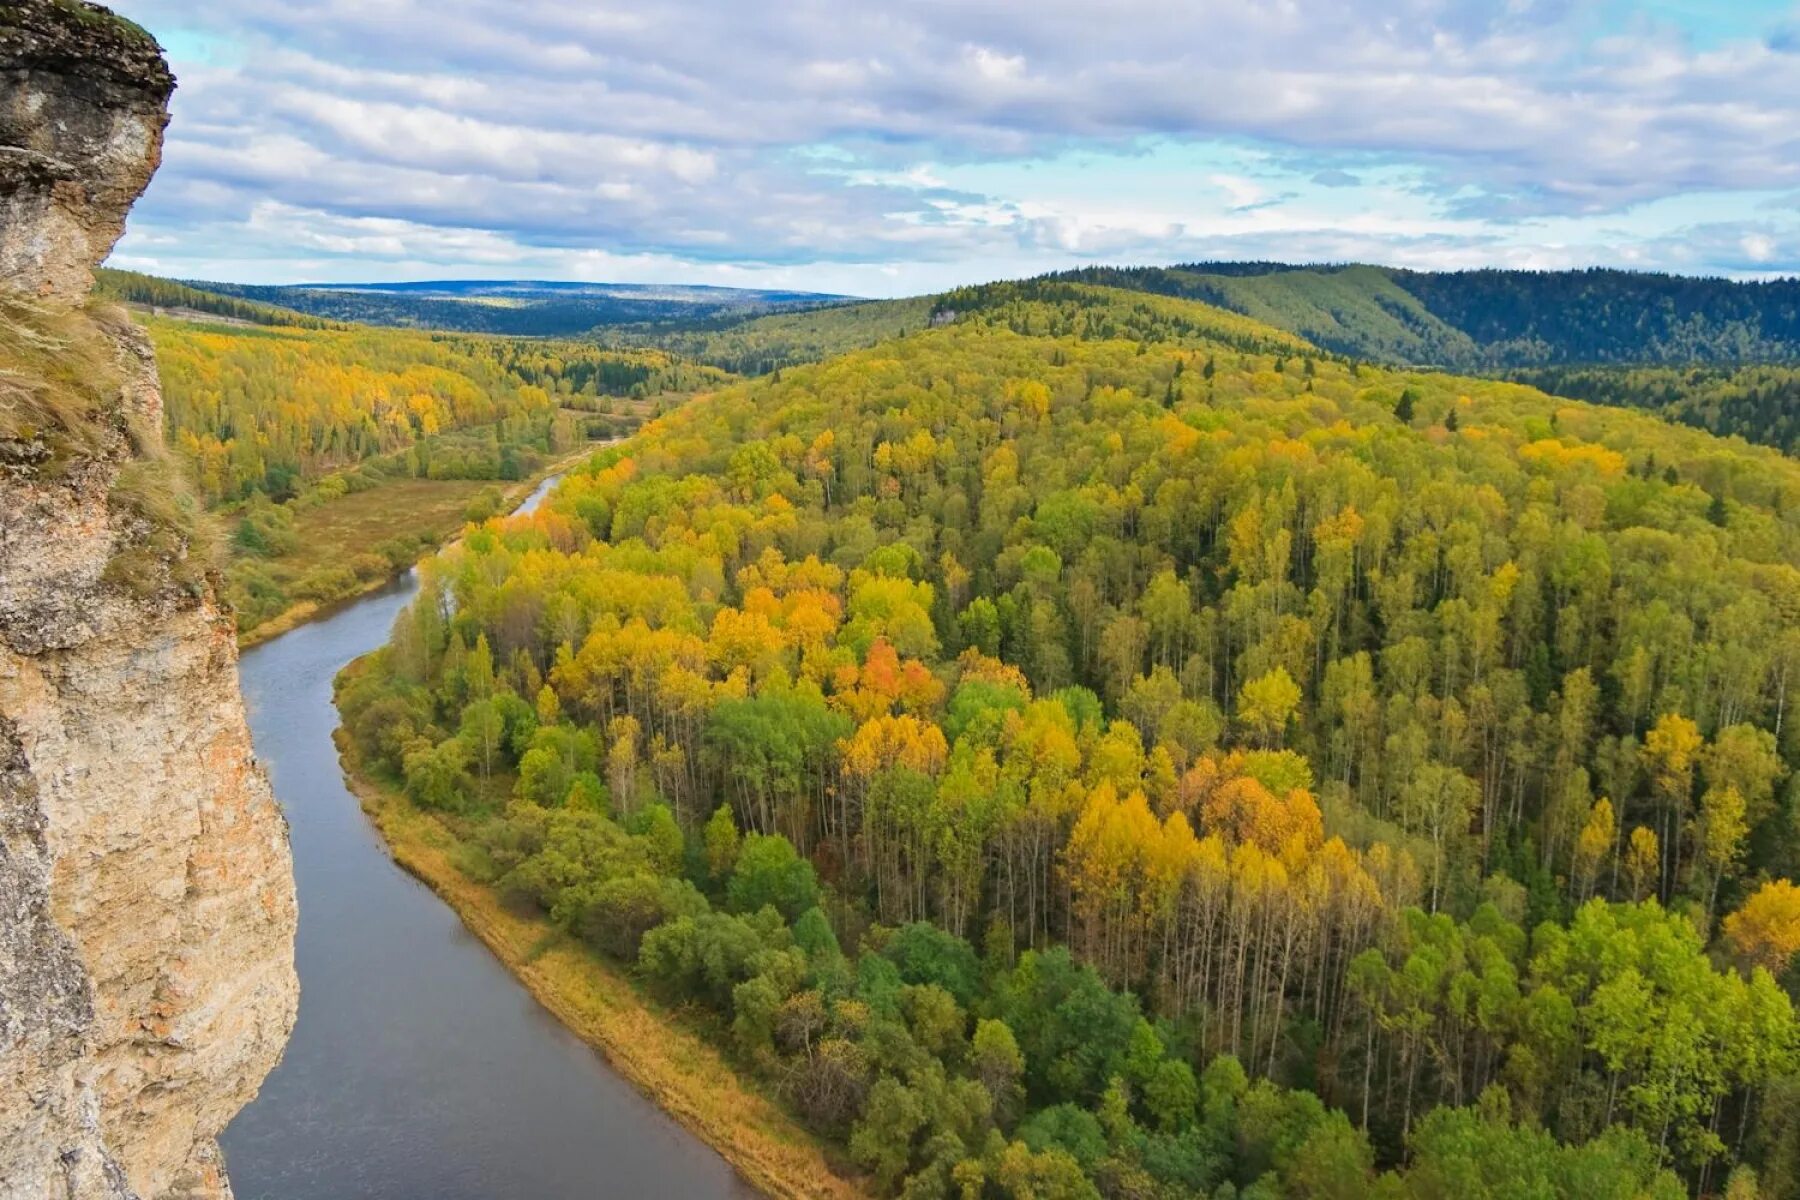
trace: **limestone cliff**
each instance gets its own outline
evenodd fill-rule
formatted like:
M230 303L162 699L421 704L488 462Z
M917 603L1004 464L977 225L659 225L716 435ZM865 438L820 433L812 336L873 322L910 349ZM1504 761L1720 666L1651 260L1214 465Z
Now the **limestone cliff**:
M90 270L109 251L156 165L173 81L153 40L137 28L79 0L5 0L0 5L0 1199L229 1197L215 1138L276 1063L295 1016L294 892L285 824L252 753L240 695L232 623L218 602L200 517L161 450L158 379L147 343L122 315L89 304Z

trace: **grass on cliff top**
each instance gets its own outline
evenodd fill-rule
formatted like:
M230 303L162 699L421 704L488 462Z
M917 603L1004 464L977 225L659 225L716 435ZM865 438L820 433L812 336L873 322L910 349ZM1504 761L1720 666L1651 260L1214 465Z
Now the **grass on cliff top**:
M96 453L108 439L108 420L116 415L120 381L107 324L116 309L59 309L21 295L0 293L0 445L5 457L55 474L76 458Z
M129 318L115 305L96 304L70 309L44 304L25 296L0 293L0 461L20 467L44 480L57 480L84 461L128 450L108 493L108 506L131 522L107 566L107 579L144 595L171 585L196 595L220 560L216 527L163 445L160 430L141 428L123 401L118 339L130 335Z
M65 11L78 23L99 30L109 30L160 51L162 47L145 28L107 8L96 4L85 3L81 0L50 0L54 6Z

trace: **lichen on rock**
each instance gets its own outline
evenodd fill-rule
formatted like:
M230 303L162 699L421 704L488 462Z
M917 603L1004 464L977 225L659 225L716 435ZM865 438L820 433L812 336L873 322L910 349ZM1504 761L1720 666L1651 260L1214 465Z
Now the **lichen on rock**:
M219 602L197 522L161 446L161 396L148 343L127 320L88 301L92 269L111 248L156 165L173 81L153 38L103 9L73 0L8 0L0 9L0 1199L229 1197L216 1137L280 1057L298 1002L293 960L295 905L286 827L252 751L238 684L233 623Z

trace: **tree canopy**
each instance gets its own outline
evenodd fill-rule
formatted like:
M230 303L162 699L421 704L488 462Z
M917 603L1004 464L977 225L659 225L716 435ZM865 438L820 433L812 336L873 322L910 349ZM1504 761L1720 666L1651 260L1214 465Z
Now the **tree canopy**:
M1800 463L1636 414L1556 399L1525 387L1353 363L1249 318L1180 299L1045 282L970 289L941 301L953 322L705 396L595 457L530 517L484 522L426 570L422 594L342 700L364 759L449 816L478 874L611 953L632 942L645 979L728 1020L741 1059L894 1193L994 1195L1678 1195L1749 1163L1782 1195L1800 1132L1778 1095L1795 1073L1791 897L1800 737L1788 712L1800 682Z

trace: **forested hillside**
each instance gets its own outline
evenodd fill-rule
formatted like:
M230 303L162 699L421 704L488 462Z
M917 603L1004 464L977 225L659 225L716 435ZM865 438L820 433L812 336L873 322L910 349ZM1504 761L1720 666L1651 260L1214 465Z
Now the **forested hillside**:
M622 347L656 346L740 375L760 375L794 364L814 362L927 327L938 300L930 296L819 307L800 312L766 314L747 318L720 318L686 326L627 325L600 332L603 343Z
M1800 279L1749 282L1611 270L1422 272L1362 265L1295 268L1272 264L1199 264L1168 268L1085 268L1055 277L1191 298L1232 309L1301 334L1327 349L1384 362L1482 371L1551 363L1729 363L1800 360Z
M1800 943L1793 704L1800 686L1800 464L1635 414L1562 401L1517 385L1363 367L1240 316L1180 300L1042 284L969 290L943 300L955 323L713 393L590 461L533 518L488 523L427 568L423 595L340 698L357 753L455 831L468 871L727 1027L738 1061L848 1152L882 1192L913 1196L1680 1197L1690 1190L1800 1191L1800 1118L1791 963Z
M1421 301L1398 284L1389 270L1368 265L1339 268L1281 268L1265 272L1212 273L1210 264L1196 268L1140 269L1096 268L1072 272L1059 278L1201 300L1296 333L1327 349L1385 363L1470 366L1482 363L1480 349L1469 336L1434 316Z
M543 441L559 410L599 410L607 397L643 397L719 384L726 376L711 368L687 364L659 351L605 351L590 344L405 332L363 327L316 330L252 330L157 319L148 322L164 381L166 418L171 444L191 462L197 483L211 500L240 499L256 491L283 500L309 482L377 456L409 451L408 473L425 477L519 478L516 450ZM474 426L497 426L492 450L469 462L464 454L439 454L441 436Z
M1578 366L1536 368L1512 372L1514 378L1553 393L1598 403L1638 408L1722 435L1734 435L1782 449L1790 455L1800 456L1800 367L1771 364L1735 367L1709 366L1668 367Z
M1428 274L1362 265L1310 268L1268 263L1218 263L1189 268L1090 268L1006 288L1054 289L1082 282L1205 301L1299 335L1331 353L1396 365L1417 364L1514 377L1559 394L1606 404L1643 408L1673 420L1791 450L1796 441L1796 406L1786 363L1800 358L1800 284L1752 284L1617 272L1479 272ZM658 345L744 375L758 374L869 346L886 338L956 319L958 311L982 305L986 289L973 287L941 296L858 304L752 318L720 318L691 327L622 326L604 332L605 343L618 346Z

